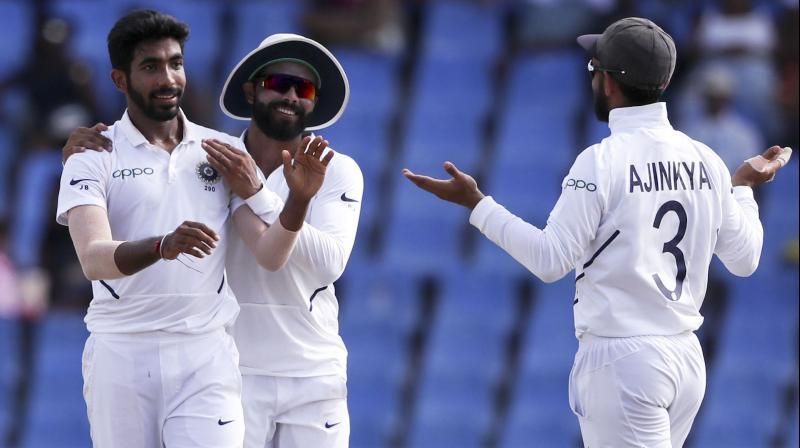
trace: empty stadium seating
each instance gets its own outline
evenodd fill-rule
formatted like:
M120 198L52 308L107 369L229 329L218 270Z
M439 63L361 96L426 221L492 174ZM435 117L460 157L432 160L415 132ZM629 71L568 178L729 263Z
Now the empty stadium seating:
M348 75L351 91L349 106L335 126L319 131L337 151L352 156L366 177L360 228L352 258L336 289L341 303L340 330L348 350L348 397L352 448L425 447L581 447L578 423L569 406L567 383L577 345L572 317L574 274L545 285L468 223L469 211L419 190L401 176L401 168L445 178L441 165L447 159L480 178L480 189L529 223L543 228L561 190L561 184L578 152L609 135L608 125L593 118L585 55L574 47L516 54L507 53L504 3L436 0L421 5L418 53L391 56L353 48L332 48ZM750 279L735 278L717 261L710 268L725 286L724 307L704 338L713 341L714 353L708 353L708 385L705 400L687 447L798 447L798 266L784 261L785 243L798 235L798 154L759 197L765 239L760 270ZM95 69L95 90L117 117L123 99L108 80L107 32L118 16L134 4L170 11L193 27L186 54L189 76L210 92L217 128L239 135L248 122L229 119L218 109L216 98L230 68L272 32L301 32L299 18L307 2L272 0L200 1L50 0L50 11L69 20L75 30L71 50ZM79 311L53 311L42 322L27 414L11 415L12 379L16 373L17 330L11 320L0 319L0 431L24 422L23 448L90 447L80 368L85 329ZM690 1L671 8L651 0L642 10L670 22L679 40L688 41ZM0 0L0 12L14 36L32 32L30 4L21 0ZM0 78L22 64L30 48L28 39L1 39L0 44ZM6 152L0 147L0 178L11 174ZM0 124L0 145L13 145L13 132ZM494 69L508 55L505 74Z

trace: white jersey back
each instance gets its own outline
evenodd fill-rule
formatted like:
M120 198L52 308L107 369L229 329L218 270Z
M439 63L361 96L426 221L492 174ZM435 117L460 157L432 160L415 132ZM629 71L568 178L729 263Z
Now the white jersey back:
M307 377L333 374L346 377L346 349L339 334L338 319L338 304L333 283L344 270L355 240L363 191L363 177L355 160L338 152L330 162L323 185L311 202L295 247L285 266L276 272L270 272L262 268L237 234L232 234L227 261L230 285L240 304L242 311L232 329L240 354L241 373L289 377ZM266 177L264 187L286 200L289 190L280 166ZM278 218L282 205L268 215L260 215L268 225ZM233 210L243 205L243 201L234 197Z
M88 151L69 157L63 170L59 195L57 217L58 222L65 225L67 212L76 206L93 205L104 208L107 212L113 239L119 241L130 241L166 234L186 220L201 222L220 234L221 240L212 254L201 259L180 255L186 265L178 261L160 261L136 274L118 279L92 282L93 296L85 320L90 332L121 333L156 331L195 333L204 332L230 324L238 312L236 301L224 288L224 264L227 241L225 223L229 215L230 193L220 176L208 164L201 140L207 138L216 138L238 146L239 139L193 124L184 118L184 139L171 153L150 144L131 122L127 113L103 134L113 141L113 152Z
M669 125L664 102L645 106L613 109L610 118L611 136L581 152L562 184L562 193L548 220L547 228L532 232L537 242L518 258L535 273L546 280L555 280L575 268L576 290L573 309L577 336L586 332L600 336L619 337L642 335L671 335L699 328L703 319L699 311L705 295L710 261L715 251L734 274L749 275L758 263L763 232L757 218L757 208L749 188L732 189L729 172L724 163L711 149L675 130Z

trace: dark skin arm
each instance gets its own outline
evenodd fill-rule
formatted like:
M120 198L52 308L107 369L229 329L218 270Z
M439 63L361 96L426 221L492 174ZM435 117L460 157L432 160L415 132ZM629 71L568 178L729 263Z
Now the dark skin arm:
M471 210L484 198L484 194L478 189L477 183L472 176L460 171L453 163L448 161L443 164L444 170L452 177L449 179L438 179L427 176L415 174L407 169L403 169L402 174L418 187L435 195L441 199L463 206Z
M775 175L779 169L783 167L788 161L790 151L781 158L782 148L778 146L772 146L754 160L746 162L739 166L731 177L732 186L747 186L753 188L771 180Z
M101 132L105 131L109 128L103 123L98 123L89 128L83 127L76 128L70 135L62 150L62 161L66 162L69 157L74 154L83 152L87 149L98 151L112 151L112 144L111 140L103 136Z
M212 249L216 247L216 243L219 239L218 235L204 224L185 220L175 231L171 232L164 237L160 236L147 238L135 241L126 241L119 245L114 252L114 260L120 272L126 275L131 275L144 269L161 259L172 260L176 259L181 252L200 258L210 255ZM157 252L155 245L163 239L163 244Z

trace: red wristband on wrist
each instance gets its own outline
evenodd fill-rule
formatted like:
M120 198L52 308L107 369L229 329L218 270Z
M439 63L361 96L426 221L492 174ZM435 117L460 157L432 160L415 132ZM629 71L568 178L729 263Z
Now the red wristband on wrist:
M162 239L157 239L154 246L154 253L160 257L161 257L161 243Z

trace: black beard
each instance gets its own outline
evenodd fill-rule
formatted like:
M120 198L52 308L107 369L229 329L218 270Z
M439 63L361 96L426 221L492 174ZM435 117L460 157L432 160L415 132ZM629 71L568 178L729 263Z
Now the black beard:
M608 104L608 98L601 93L593 93L594 111L596 118L602 122L608 122L609 118L610 110Z
M128 79L128 94L131 99L143 112L147 117L155 121L165 122L173 119L177 116L183 94L183 90L179 88L173 88L161 89L150 94L151 101L146 100L143 94L139 92L131 86L130 79ZM158 106L152 101L156 95L164 95L162 94L177 95L177 103L175 107L170 107L165 109Z
M301 134L306 127L306 112L298 105L293 104L283 101L277 100L266 104L257 101L253 103L252 118L260 130L269 137L279 141L288 141L292 140ZM275 109L279 106L288 108L296 113L296 120L292 122L276 116L278 113Z

